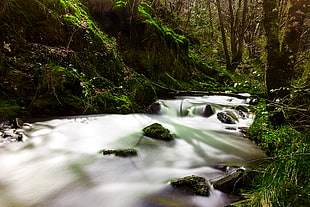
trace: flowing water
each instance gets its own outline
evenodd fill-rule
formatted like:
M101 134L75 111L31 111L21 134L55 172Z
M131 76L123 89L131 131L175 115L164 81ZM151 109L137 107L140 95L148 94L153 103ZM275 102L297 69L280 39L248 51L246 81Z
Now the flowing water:
M261 157L263 153L239 132L240 128L248 127L252 122L253 115L232 109L239 105L246 105L244 100L223 96L207 96L203 97L180 97L174 100L160 100L161 108L160 114L99 115L63 118L33 123L31 127L23 129L25 142L1 143L0 152L0 207L26 207L30 206L41 207L136 207L182 206L209 207L225 206L229 201L225 194L213 188L209 197L183 195L174 193L169 184L169 180L192 175L202 176L208 180L221 176L226 173L214 167L228 161L239 161ZM175 136L175 140L170 142L158 141L142 136L142 129L153 123L159 123L170 130ZM132 148L137 150L138 156L126 158L109 155L103 155L97 152L103 149L127 149ZM224 124L219 121L216 114L223 111L233 114L238 118L237 124ZM216 113L208 118L201 116L207 103L215 109Z

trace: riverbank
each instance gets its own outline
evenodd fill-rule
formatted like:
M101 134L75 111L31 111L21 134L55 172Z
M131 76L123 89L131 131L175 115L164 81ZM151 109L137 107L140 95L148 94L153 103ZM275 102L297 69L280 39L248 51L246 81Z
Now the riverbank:
M241 207L246 206L280 206L278 207L295 206L304 207L309 206L310 187L310 168L309 164L310 158L310 136L306 129L302 130L297 130L286 122L286 123L279 125L274 125L272 117L272 113L267 110L267 104L260 104L256 109L256 117L250 128L248 137L257 143L259 147L265 151L269 157L260 161L262 163L253 171L258 172L249 189L244 189L243 193L246 199L230 205L233 206Z

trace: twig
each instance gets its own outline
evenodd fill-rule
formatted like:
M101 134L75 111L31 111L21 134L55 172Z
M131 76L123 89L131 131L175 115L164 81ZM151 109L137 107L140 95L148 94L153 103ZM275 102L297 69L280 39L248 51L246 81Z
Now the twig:
M280 107L286 109L294 110L303 112L307 112L310 110L306 109L293 107L287 106L280 104L270 101L270 104L275 105L273 106Z
M68 53L70 46L70 45L73 39L73 37L75 34L80 28L79 28L75 30L74 30L70 37L70 38L67 45L66 50Z

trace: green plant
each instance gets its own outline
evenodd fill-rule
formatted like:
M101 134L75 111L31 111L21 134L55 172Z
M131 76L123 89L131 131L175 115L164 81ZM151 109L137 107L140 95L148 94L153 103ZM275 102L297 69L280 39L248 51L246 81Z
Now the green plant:
M152 6L145 2L140 2L138 7L138 11L141 16L145 18L144 22L155 27L160 33L160 35L167 36L173 39L177 45L181 43L182 44L189 40L184 36L179 34L178 34L175 32L170 28L164 25L163 24L158 18L152 16L152 14L155 15L156 13Z
M87 32L88 31L94 34L100 39L102 43L110 45L115 44L115 40L112 39L114 38L107 38L107 35L100 30L95 23L90 17L88 13L88 9L78 0L69 0L65 1L63 0L59 0L62 5L64 9L64 13L61 13L61 17L66 21L75 26L75 27L72 32L67 48L68 49L72 40L73 36L81 29L86 31ZM91 40L89 44L92 44Z
M63 68L67 75L68 75L74 78L79 81L80 84L79 84L82 90L82 94L84 95L83 100L85 107L84 111L86 112L89 109L96 111L95 102L96 98L100 95L100 89L96 88L96 86L92 83L99 77L95 77L89 78L85 73L81 72L80 72L76 69L71 66L73 65L69 65L69 68L65 69L66 68Z
M16 103L15 102L15 101L0 100L0 120L4 120L12 118L17 118L15 117L20 116L20 114L23 108Z
M308 164L310 160L310 146L309 148L310 136L308 133L302 132L295 129L288 125L275 126L270 120L270 118L274 112L267 111L267 107L264 103L260 103L257 108L257 115L249 131L249 137L255 141L270 157L262 160L257 169L260 173L253 182L252 190L244 191L248 199L233 204L233 206L244 206L265 207L275 206L279 207L294 206L307 206L310 189L310 168Z
M302 155L298 156L295 156L275 158L266 164L262 165L265 169L261 169L261 173L254 182L255 186L251 191L244 194L249 198L247 199L232 205L240 207L242 206L265 207L272 207L270 206L283 207L308 206L309 202L308 198L310 190L309 187L310 184L309 181L310 176L309 173L310 168L308 164L310 160L308 155Z

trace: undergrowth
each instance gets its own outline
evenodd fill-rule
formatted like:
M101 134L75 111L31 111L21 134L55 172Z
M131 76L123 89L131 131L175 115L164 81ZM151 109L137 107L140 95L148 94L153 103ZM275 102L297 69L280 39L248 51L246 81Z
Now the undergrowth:
M249 136L271 157L263 160L256 170L260 172L260 173L255 179L251 190L244 191L244 194L248 199L232 204L232 206L270 207L289 207L287 206L298 207L309 206L310 186L310 166L309 168L310 154L309 141L310 137L308 133L299 131L286 124L278 126L275 126L270 119L271 113L273 112L267 112L265 104L260 104L257 108L258 110L257 115L253 124L250 128Z

